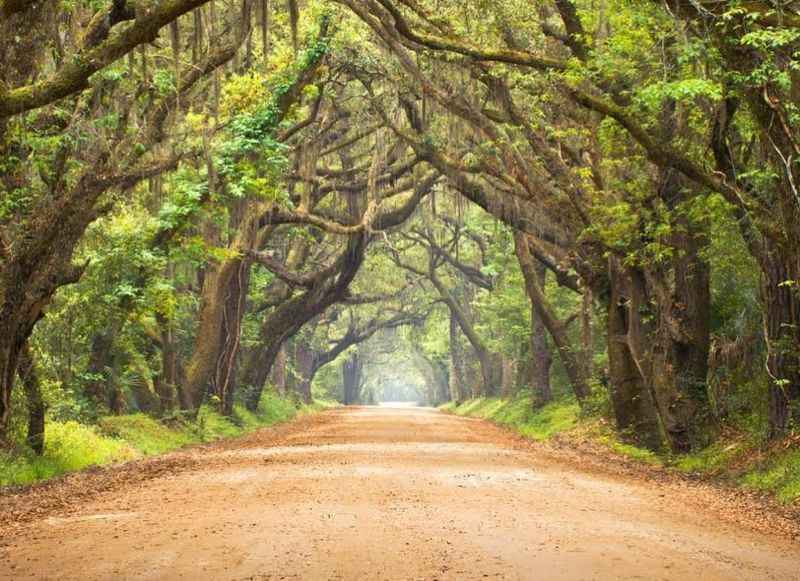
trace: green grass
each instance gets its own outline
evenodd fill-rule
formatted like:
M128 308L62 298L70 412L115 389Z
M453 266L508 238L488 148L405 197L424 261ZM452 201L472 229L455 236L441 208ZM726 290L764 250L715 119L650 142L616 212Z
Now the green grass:
M745 432L727 434L710 446L692 453L678 456L658 454L622 441L613 426L598 414L590 415L582 414L578 405L571 401L560 401L549 404L538 410L532 410L530 396L523 393L513 399L481 398L467 401L458 406L451 402L442 406L442 410L456 415L483 418L512 429L525 436L535 440L544 440L560 435L580 441L587 440L606 447L615 453L647 464L673 467L683 472L723 478L744 487L771 493L784 503L800 502L800 451L796 444L778 445L764 452L758 438Z
M15 484L28 484L53 477L64 473L83 469L91 466L129 460L138 457L138 451L125 441L104 436L95 428L74 422L58 423L48 423L46 430L46 448L43 456L37 456L27 451L20 454L1 453L0 458L0 486Z
M207 407L202 408L196 421L189 421L178 418L162 421L143 414L103 417L95 427L73 422L47 422L44 454L38 457L27 450L12 453L0 451L0 486L29 484L92 466L126 461L141 457L160 454L189 445L236 437L261 428L288 421L302 414L313 413L334 405L329 402L318 402L297 407L293 401L271 393L265 393L256 414L241 406L235 406L233 418L228 418Z
M764 449L759 439L753 436L747 437L738 436L724 438L701 450L675 458L673 465L681 471L721 477L745 487L774 494L781 502L788 503L800 501L800 451L795 444L784 446L780 444Z
M480 398L467 401L458 406L447 404L441 409L457 415L483 418L513 429L525 436L537 440L545 440L557 434L573 429L577 424L580 411L578 404L570 401L564 401L554 402L534 411L532 407L530 395L523 392L515 398L506 400L498 398Z
M800 500L800 449L795 448L771 454L770 458L748 472L741 477L740 482L746 487L775 493L780 501L788 503Z
M613 429L599 421L598 417L582 417L579 405L571 400L556 401L536 410L532 409L531 396L523 392L512 399L484 398L469 400L458 406L452 403L446 404L440 409L457 415L483 418L512 429L524 436L536 440L543 441L560 434L574 434L603 445L621 455L652 464L661 464L661 459L653 452L622 442Z
M619 441L616 436L607 442L610 448L616 453L638 461L654 465L659 465L663 464L663 460L654 452L650 450Z
M179 429L175 427L170 427L149 416L141 414L101 418L97 430L108 440L120 440L125 442L143 456L155 455L167 452L195 442L193 435L188 428L190 424L182 424Z
M739 440L721 440L705 448L691 453L679 456L675 459L674 466L682 471L692 473L719 474L724 472L732 465L753 449L755 443Z

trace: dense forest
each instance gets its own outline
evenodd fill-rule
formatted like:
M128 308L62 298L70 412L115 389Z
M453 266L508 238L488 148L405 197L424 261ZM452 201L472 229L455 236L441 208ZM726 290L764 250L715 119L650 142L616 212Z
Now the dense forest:
M602 418L622 443L668 456L693 453L730 438L796 451L800 398L800 21L794 3L687 0L456 1L452 0L1 0L0 22L0 456L5 459L46 453L51 426L96 426L108 418L142 414L168 425L262 413L287 398L306 405L317 399L353 404L397 399L455 406L481 397L523 401L529 414L564 401L583 419Z

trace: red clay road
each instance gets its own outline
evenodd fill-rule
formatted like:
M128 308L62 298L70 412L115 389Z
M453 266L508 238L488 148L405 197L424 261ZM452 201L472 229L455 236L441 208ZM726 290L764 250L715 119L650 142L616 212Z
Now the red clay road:
M800 580L800 545L726 522L691 497L654 483L586 470L517 443L516 438L485 422L455 417L427 409L358 408L330 411L279 430L265 430L240 440L181 452L173 467L145 480L132 479L44 514L8 531L0 549L0 579L107 580L138 579L237 580L467 580L482 579L591 580L620 579L675 580ZM96 478L90 474L69 485L76 496Z

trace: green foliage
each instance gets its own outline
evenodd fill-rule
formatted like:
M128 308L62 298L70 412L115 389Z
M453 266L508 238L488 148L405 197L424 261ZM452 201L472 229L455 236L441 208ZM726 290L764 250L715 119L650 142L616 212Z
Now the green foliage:
M161 205L158 217L158 230L176 230L188 225L189 218L195 216L201 205L201 201L208 193L208 183L204 176L192 168L184 167L170 177L172 196Z
M580 409L576 402L568 401L553 402L535 411L532 406L532 397L528 392L522 392L509 401L498 398L483 398L470 400L458 406L452 404L444 405L442 409L457 415L487 419L512 429L531 439L545 440L574 428L578 421Z
M717 102L722 99L722 87L717 83L703 78L690 78L667 82L658 82L650 85L639 92L637 99L639 104L652 112L657 112L667 99L686 104L699 99L704 98L712 102Z
M190 422L179 417L161 421L142 414L103 417L95 427L73 421L61 422L51 421L47 422L45 454L39 458L27 450L15 453L0 452L0 486L29 484L88 467L126 461L140 457L161 454L191 444L236 437L261 428L288 421L300 414L318 412L332 404L325 402L296 406L295 402L265 391L256 414L239 406L235 407L233 418L226 418L207 406L201 409L197 422Z
M745 434L736 434L731 437L722 439L704 449L675 458L672 464L681 471L712 476L736 483L748 488L775 494L780 501L790 503L800 500L800 451L789 441L777 443L763 450L760 438Z
M189 424L178 421L170 426L144 414L134 414L122 416L110 416L102 418L98 423L98 428L101 434L111 438L115 438L126 442L140 454L146 456L164 453L195 442L189 429Z
M680 470L685 472L719 474L724 471L726 467L742 458L752 448L753 444L745 440L734 440L733 442L727 441L719 441L703 449L690 454L682 455L675 460L674 465Z
M800 498L800 450L790 444L774 446L766 452L760 451L761 441L757 436L737 432L723 438L704 449L675 457L658 454L622 441L616 431L599 416L583 414L577 404L568 400L555 402L536 410L532 410L530 395L524 391L512 399L482 398L467 401L458 406L451 402L442 406L442 410L462 416L483 418L509 428L531 439L546 440L558 435L583 441L587 440L603 446L615 453L639 462L653 465L674 467L681 471L726 479L746 487L776 494L779 500L790 504Z
M284 100L291 91L296 89L304 74L309 70L316 67L329 50L330 37L325 33L310 43L298 59L270 81L268 89L269 96L259 104L237 114L231 119L224 141L220 146L216 164L221 175L225 178L230 193L234 196L260 195L271 201L278 200L280 190L271 188L286 167L288 147L275 139L275 132L286 113ZM240 102L244 100L250 102L262 95L261 89L252 87L252 82L245 82L240 78L235 78L228 101ZM320 21L320 31L328 31L330 15L324 13Z
M46 445L44 454L40 457L28 452L18 455L0 453L0 486L20 484L28 484L91 466L134 459L138 454L134 447L124 441L103 436L96 428L70 421L65 423L48 422L45 437Z
M611 437L606 439L599 439L600 442L609 446L612 450L618 454L640 462L655 465L661 465L662 461L657 454L649 450L635 446L631 444L620 441L615 437Z
M774 454L760 466L754 469L742 477L741 482L747 487L758 490L772 492L776 494L779 500L788 503L800 500L800 451L795 447L790 447Z

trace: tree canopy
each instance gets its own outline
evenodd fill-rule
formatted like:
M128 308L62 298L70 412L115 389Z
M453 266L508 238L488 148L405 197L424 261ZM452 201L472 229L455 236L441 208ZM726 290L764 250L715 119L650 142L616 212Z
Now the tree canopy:
M104 415L140 411L160 417L195 416L204 405L232 417L239 403L257 411L265 389L356 404L401 397L433 404L527 391L534 407L561 398L576 399L584 413L606 415L625 440L655 450L686 452L711 444L727 424L747 425L766 439L784 438L800 420L800 95L798 17L795 7L763 2L618 1L284 0L141 0L30 2L5 0L0 9L0 440L43 450L45 419L93 421Z

